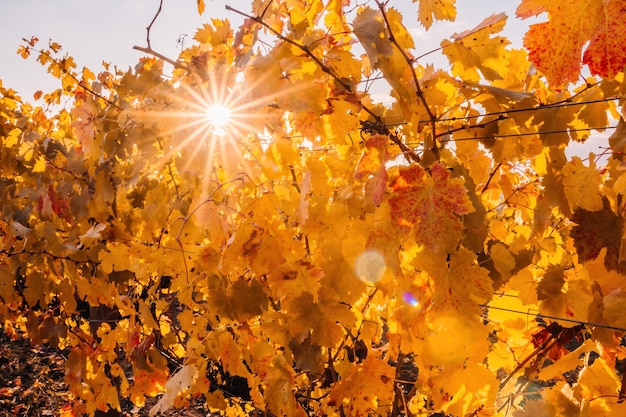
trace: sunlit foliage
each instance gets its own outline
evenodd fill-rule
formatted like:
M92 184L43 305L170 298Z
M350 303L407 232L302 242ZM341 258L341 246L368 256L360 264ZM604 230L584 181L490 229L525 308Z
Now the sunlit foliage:
M147 397L162 395L151 414L200 400L209 411L227 415L346 416L625 416L624 335L626 328L626 253L624 219L626 130L622 119L624 22L622 1L522 1L517 12L523 17L545 12L546 23L531 27L524 41L530 52L512 48L500 33L508 16L490 15L479 25L440 41L440 51L451 63L449 72L426 66L415 57L438 46L417 44L402 21L417 19L425 27L457 17L453 0L419 0L418 16L403 16L389 4L357 4L344 0L254 0L250 14L231 8L231 13L246 19L239 29L215 18L196 31L194 44L172 60L148 48L133 70L80 68L54 41L44 47L33 37L17 51L26 58L32 55L61 83L57 91L36 93L34 104L0 83L0 318L7 333L68 350L66 375L75 414L118 408L123 397L142 407ZM598 154L567 156L567 146L609 132ZM378 103L369 90L374 81L391 94L388 101Z

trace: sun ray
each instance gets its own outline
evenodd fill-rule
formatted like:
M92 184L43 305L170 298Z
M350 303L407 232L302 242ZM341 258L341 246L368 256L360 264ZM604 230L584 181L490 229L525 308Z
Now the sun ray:
M244 172L250 176L254 166L258 165L257 145L262 141L268 141L268 137L287 136L284 124L284 112L280 107L280 101L286 97L297 94L303 89L318 87L309 82L292 83L289 79L284 79L284 88L254 97L255 93L270 78L276 73L256 73L252 82L248 81L242 72L225 71L218 74L214 72L208 74L200 80L192 77L172 83L172 90L162 108L157 110L151 109L143 112L143 118L159 126L160 135L165 139L161 159L156 165L158 171L171 161L175 161L179 170L194 172L207 184L218 179L240 174Z

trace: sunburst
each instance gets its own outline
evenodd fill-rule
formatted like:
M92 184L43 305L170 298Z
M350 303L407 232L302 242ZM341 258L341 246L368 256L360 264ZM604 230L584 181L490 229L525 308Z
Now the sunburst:
M215 104L206 109L206 116L207 120L214 131L214 133L220 136L224 136L226 133L225 127L228 127L230 120L232 112L229 108L221 104Z
M179 171L191 172L198 176L206 183L216 180L220 181L243 172L249 175L258 162L260 143L268 140L266 127L277 132L284 131L282 127L284 111L275 104L281 96L297 94L303 88L310 88L310 85L298 84L287 85L279 91L272 91L271 95L261 96L254 94L259 85L268 81L267 77L276 76L276 74L264 74L253 82L247 82L242 72L235 72L234 68L227 69L222 67L220 72L216 71L204 75L200 80L196 77L185 78L172 86L172 90L159 110L145 108L142 114L144 120L159 127L155 130L163 139L163 154L158 172L169 161L175 161Z

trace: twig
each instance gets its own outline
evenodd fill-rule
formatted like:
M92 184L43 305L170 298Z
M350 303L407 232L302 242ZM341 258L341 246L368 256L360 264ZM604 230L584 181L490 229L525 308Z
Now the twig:
M327 74L337 83L349 93L356 93L352 85L344 81L340 76L327 66L315 55L311 51L308 46L303 45L283 35L268 24L263 21L262 17L249 15L228 5L225 5L226 10L236 13L259 24L264 27L281 40L299 49L315 63L319 66L322 71ZM377 125L385 129L385 132L394 143L399 146L403 153L410 156L416 162L420 161L419 156L395 135L390 133L386 128L384 122L380 116L358 99L361 108L375 120Z
M501 114L497 118L472 125L463 124L463 125L449 129L436 135L437 138L449 135L458 131L469 129L474 129L485 128L490 124L498 122L502 120L507 120L509 117ZM446 139L448 140L443 140L440 142L449 142L454 140ZM538 134L540 132L533 132ZM463 120L460 117L459 120ZM494 135L494 137L498 135Z
M426 100L425 96L418 79L413 64L414 60L410 57L408 55L398 42L394 35L385 10L385 4L377 0L376 2L381 12L389 34L389 40L399 51L409 66L411 70L412 77L415 84L417 96L424 106L428 115L430 122L432 131L433 145L431 149L437 158L438 157L439 151L437 145L437 141L436 124L437 118L430 108Z
M491 181L496 173L500 168L502 164L500 161L492 171L489 176L489 177L481 191L481 193L484 193L487 189Z
M351 332L346 332L345 336L332 358L333 363L337 361L338 357L346 343L351 336ZM378 288L374 288L374 289L368 296L368 297L360 311L362 315L367 309L378 291ZM359 331L360 333L360 328Z
M94 96L100 99L119 110L122 110L122 108L113 102L96 92L86 85L79 80L75 75L65 68L65 66L60 63L59 60L51 56L47 51L31 48L31 49L44 56L56 63L59 67L62 73L72 78L77 84L77 86L85 90ZM24 41L29 42L25 38Z
M152 27L155 22L160 14L162 10L162 8L163 0L160 0L159 6L157 11L149 25L148 25L146 29L147 31L146 39L148 48L149 49L151 50L150 33Z
M147 47L133 46L133 49L152 55L170 64L176 68L183 69L188 69L187 67L183 65L179 62L173 60L155 51L149 47Z
M147 33L146 36L147 47L133 46L133 49L152 55L170 64L176 68L187 69L186 67L182 65L178 62L171 59L159 53L152 49L151 44L150 38L150 34L152 27L156 21L162 10L163 0L160 0L158 9L151 22L146 28Z

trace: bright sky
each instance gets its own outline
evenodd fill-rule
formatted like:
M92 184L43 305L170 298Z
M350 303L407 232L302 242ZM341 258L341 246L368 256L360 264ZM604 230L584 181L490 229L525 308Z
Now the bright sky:
M101 70L101 63L105 61L124 69L134 65L143 54L131 48L135 45L146 46L146 28L158 8L159 0L111 0L103 1L67 0L0 0L0 8L2 12L2 25L0 29L0 77L4 86L15 89L27 101L36 90L48 91L57 87L56 81L33 59L24 60L15 53L23 38L38 37L42 46L47 46L48 39L52 39L63 46L63 50L73 56L79 68L86 66L96 73ZM398 8L404 16L404 23L413 34L417 45L416 52L420 54L438 47L441 40L457 32L472 28L493 13L506 12L509 18L503 34L508 37L515 47L521 47L523 36L530 22L517 19L514 12L520 0L457 0L458 14L456 22L435 23L426 33L417 21L417 6L409 0L389 0L389 6ZM224 9L226 4L248 13L251 1L245 0L206 0L206 10L202 16L198 16L196 0L163 0L163 9L151 32L152 48L174 60L181 48L177 41L181 35L187 35L186 45L190 45L195 29L214 18L228 18L236 28L243 18ZM445 65L445 60L440 60L436 64Z

